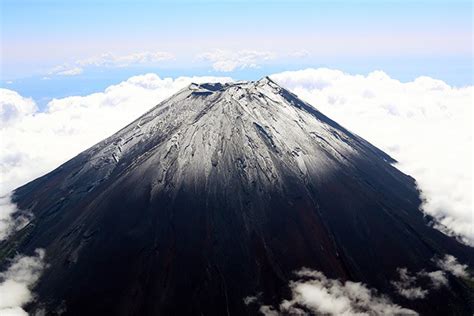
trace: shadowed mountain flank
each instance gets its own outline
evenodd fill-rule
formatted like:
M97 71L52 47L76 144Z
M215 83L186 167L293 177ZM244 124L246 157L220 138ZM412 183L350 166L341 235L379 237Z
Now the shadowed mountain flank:
M48 174L14 190L13 199L19 209L28 210L34 216L30 223L0 244L0 265L17 252L32 253L38 248L44 248L47 267L36 286L37 300L28 307L31 311L41 308L51 315L60 311L67 315L258 315L258 306L246 304L245 298L258 294L262 305L275 306L291 295L288 285L296 270L307 268L323 272L328 278L362 282L388 296L396 303L424 314L437 315L461 314L473 315L472 284L452 277L450 285L430 294L423 300L411 300L398 296L391 280L397 279L401 266L414 271L436 269L433 258L449 254L472 266L474 259L474 250L430 227L420 208L421 202L414 180L391 165L395 161L383 152L339 125L268 78L259 81L222 84L192 84L161 103L115 134L85 151Z

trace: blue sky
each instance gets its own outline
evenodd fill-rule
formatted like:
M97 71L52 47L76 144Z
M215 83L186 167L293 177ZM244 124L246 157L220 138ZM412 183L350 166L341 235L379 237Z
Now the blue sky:
M1 0L1 85L33 97L41 103L51 98L93 92L137 74L155 72L162 76L223 75L241 79L252 79L283 70L295 70L310 67L330 67L353 73L365 74L374 70L383 70L393 77L406 82L423 74L441 79L452 85L461 86L472 84L472 1L342 1L268 1L235 1L113 1ZM159 52L159 57L149 55Z

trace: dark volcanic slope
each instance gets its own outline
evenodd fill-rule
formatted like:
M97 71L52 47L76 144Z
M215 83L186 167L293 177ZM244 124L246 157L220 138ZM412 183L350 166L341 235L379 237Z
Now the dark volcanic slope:
M466 284L456 279L450 280L450 286L430 295L423 301L406 301L396 296L389 281L397 278L397 267L405 267L414 271L435 269L431 260L436 255L452 254L464 263L474 264L473 250L429 227L419 209L420 199L413 179L391 166L391 158L362 139L346 130L266 78L256 82L192 85L162 103L116 134L82 153L50 173L16 190L14 200L21 209L29 209L35 215L32 222L0 245L2 253L11 248L27 255L39 247L46 249L46 259L49 265L36 288L39 304L52 312L61 305L69 315L234 315L255 313L257 307L246 306L242 298L261 292L264 304L276 304L288 296L288 283L293 271L304 266L324 272L328 277L361 281L389 295L399 304L429 314L472 314L472 297Z

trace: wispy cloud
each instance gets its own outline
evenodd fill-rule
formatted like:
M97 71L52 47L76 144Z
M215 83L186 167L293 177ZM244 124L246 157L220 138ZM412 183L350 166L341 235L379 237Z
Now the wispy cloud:
M276 54L268 51L244 50L234 51L217 49L211 52L207 52L197 55L198 59L211 62L212 67L215 71L226 72L230 72L237 69L254 68L258 68L263 63L267 62L276 58Z
M61 66L57 67L50 72L50 74L53 74L65 76L73 76L78 75L83 73L83 68L79 67L74 67L70 68L66 66Z
M126 55L117 56L111 53L106 53L99 56L92 57L87 59L77 61L76 63L80 66L113 67L124 67L132 65L141 64L151 64L173 59L174 55L170 53L166 52L139 52Z
M291 57L298 58L302 58L309 57L311 54L308 50L302 49L294 51L293 51L288 54Z
M151 65L165 61L174 59L174 55L168 52L151 52L148 51L144 52L139 52L126 55L120 55L118 56L111 53L106 53L88 58L84 59L78 60L71 64L67 63L55 67L48 72L48 75L53 75L72 76L82 74L85 68L93 67L116 68L140 65Z
M83 73L83 68L76 66L73 64L69 64L65 64L56 66L48 71L47 74L48 76L42 77L44 81L45 80L51 79L49 76L58 75L59 76L71 76L78 75L82 73Z
M468 266L464 264L460 264L457 259L453 256L448 254L443 257L444 258L438 259L434 259L435 263L442 269L447 272L452 273L454 276L462 278L466 278L470 277L469 273L467 271Z
M425 298L429 291L417 285L418 277L417 275L413 275L409 273L409 271L405 268L399 268L398 270L399 276L399 280L393 281L391 282L397 291L399 295L411 300L416 299L420 299Z
M11 234L15 231L19 230L26 226L33 218L33 214L27 211L20 211L16 206L11 200L10 194L0 197L0 241L4 240Z
M406 268L398 268L399 278L400 279L392 281L392 284L400 295L410 300L421 299L425 298L429 294L430 290L436 290L444 286L448 286L449 281L448 280L447 274L451 274L455 277L462 278L471 278L467 270L467 265L460 264L454 256L447 254L442 258L433 258L432 261L442 270L438 270L429 272L423 270L416 272L411 272ZM431 284L429 289L426 284Z
M262 301L263 293L258 293L253 296L248 296L243 299L244 304L257 306L261 314L268 316L291 315L327 315L331 316L346 315L419 315L416 311L405 308L392 302L390 298L360 282L347 281L343 282L337 279L328 278L320 271L303 268L295 272L296 278L290 281L288 285L291 291L291 299L282 300L277 306L265 305ZM441 259L433 258L432 261L442 269L428 272L424 269L414 273L405 268L397 269L399 279L390 281L399 295L410 300L424 300L431 291L449 286L448 274L457 277L472 279L467 270L467 265L460 264L454 256L446 255Z
M343 282L336 279L327 278L322 272L303 268L295 273L296 279L289 283L292 295L291 299L282 301L278 306L261 305L259 309L261 313L267 316L286 315L306 315L310 314L335 316L342 315L418 315L415 311L405 308L393 303L389 298L379 294L376 290L372 289L361 283L349 281ZM246 300L246 304L254 304L259 302L254 298L253 300Z

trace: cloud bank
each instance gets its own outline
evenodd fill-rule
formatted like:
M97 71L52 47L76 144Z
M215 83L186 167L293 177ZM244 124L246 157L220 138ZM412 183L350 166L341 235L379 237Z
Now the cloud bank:
M0 272L0 315L9 315L13 316L28 315L23 309L22 306L34 300L34 294L32 293L32 289L40 277L45 267L44 259L45 253L43 249L36 249L34 256L16 256L7 270L3 272Z
M388 153L398 161L397 167L415 178L425 200L421 208L440 222L436 227L449 234L460 234L467 243L474 244L474 230L472 196L472 108L474 92L474 86L459 88L452 87L441 81L426 77L420 77L410 82L403 83L390 77L382 71L375 71L366 76L346 74L340 71L322 68L280 73L270 76L277 82L290 90L345 127L354 132Z
M345 315L419 315L414 311L400 306L391 302L388 298L378 294L374 289L370 289L364 284L350 281L342 282L338 280L328 278L321 272L303 268L295 273L297 278L296 280L290 282L290 288L292 292L292 298L281 302L277 309L273 307L265 305L260 307L260 312L266 316L281 315L306 315L310 314L323 315L332 315L336 316ZM254 300L247 303L250 304L254 303Z

